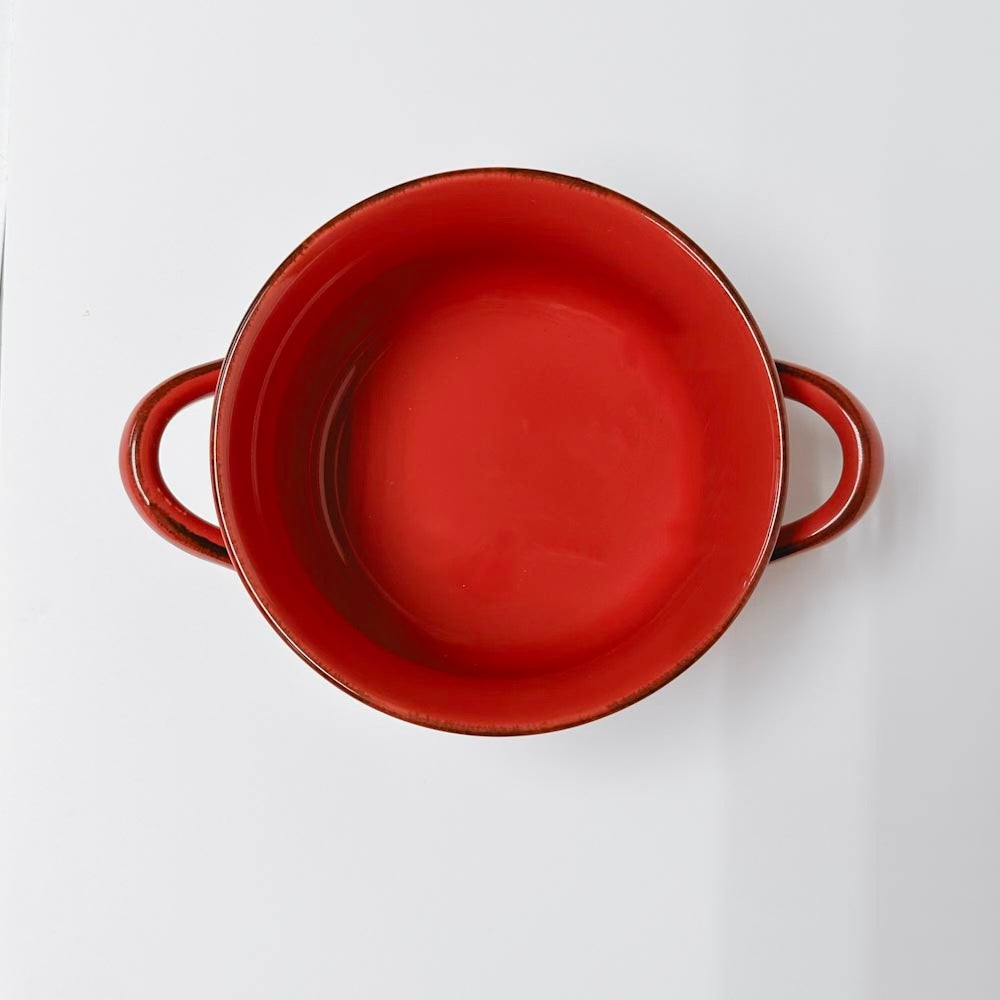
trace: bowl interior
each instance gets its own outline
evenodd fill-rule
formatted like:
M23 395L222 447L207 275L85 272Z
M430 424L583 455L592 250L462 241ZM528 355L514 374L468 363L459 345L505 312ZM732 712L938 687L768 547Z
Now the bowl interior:
M770 363L748 316L706 259L663 221L611 192L556 176L514 171L471 171L418 181L363 203L315 234L278 270L249 313L229 356L219 392L214 434L216 490L221 520L243 580L281 633L318 669L365 700L413 721L471 732L532 732L584 721L634 699L677 673L724 628L747 594L769 552L782 484L781 420Z

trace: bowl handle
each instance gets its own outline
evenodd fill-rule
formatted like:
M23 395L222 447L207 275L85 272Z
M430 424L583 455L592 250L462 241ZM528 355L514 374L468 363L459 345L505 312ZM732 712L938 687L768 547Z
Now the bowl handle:
M883 445L875 423L865 407L847 390L832 379L806 368L778 361L777 367L784 396L807 406L821 416L835 431L841 444L843 463L840 479L831 497L814 512L782 526L771 559L775 560L804 549L822 544L845 530L861 517L874 500L883 473Z
M227 565L231 563L220 528L204 520L181 504L164 482L159 463L160 441L169 421L186 405L215 392L223 363L219 360L183 372L158 385L142 399L129 417L122 436L119 453L120 472L128 495L139 514L157 533L187 551L213 561Z

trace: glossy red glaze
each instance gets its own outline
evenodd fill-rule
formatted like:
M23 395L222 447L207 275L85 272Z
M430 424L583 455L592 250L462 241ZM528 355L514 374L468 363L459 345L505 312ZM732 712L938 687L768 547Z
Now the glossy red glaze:
M133 504L145 520L163 537L196 555L229 565L230 561L221 530L183 506L165 484L159 464L159 449L162 436L170 420L189 403L215 393L222 362L217 361L182 372L158 386L141 400L129 418L120 443L119 462L124 484Z
M781 527L772 556L772 561L801 550L821 544L844 531L864 513L874 500L882 478L884 462L883 445L874 420L858 399L842 386L825 376L803 367L777 362L784 396L810 407L827 421L837 434L842 449L843 465L838 483L831 497L818 510Z
M204 556L233 563L259 606L285 640L321 673L369 704L413 722L461 732L499 734L539 732L584 722L633 702L677 675L718 637L744 603L769 559L825 540L854 521L873 498L882 464L877 432L861 405L836 383L803 369L782 365L781 381L748 309L718 269L684 234L634 202L586 182L531 171L472 170L415 181L363 202L312 235L272 276L244 319L215 387L216 365L193 370L154 390L135 411L122 442L122 472L135 505L158 532ZM819 511L778 531L785 486L785 417L781 387L832 422L845 449L845 469L835 494ZM165 424L180 405L215 390L212 472L222 534L181 507L162 482L155 454Z

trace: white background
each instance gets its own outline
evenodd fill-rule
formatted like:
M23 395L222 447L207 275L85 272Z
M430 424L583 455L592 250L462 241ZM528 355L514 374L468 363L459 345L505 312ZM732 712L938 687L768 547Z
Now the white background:
M5 1000L330 997L391 998L993 998L1000 995L997 584L998 221L998 5L987 3L616 2L379 3L32 0L15 6L0 425L0 994ZM715 257L747 299L777 356L828 371L864 399L884 432L888 468L881 498L860 527L824 549L776 563L725 638L679 681L630 710L579 729L546 736L494 741L429 732L385 717L343 695L294 658L257 612L233 574L169 547L136 518L117 479L117 436L137 397L174 371L221 356L259 284L304 235L355 200L416 175L477 164L534 166L584 176L635 197L682 226ZM177 493L208 514L207 403L185 412L167 435L165 465ZM833 435L794 409L792 514L821 499L839 469Z

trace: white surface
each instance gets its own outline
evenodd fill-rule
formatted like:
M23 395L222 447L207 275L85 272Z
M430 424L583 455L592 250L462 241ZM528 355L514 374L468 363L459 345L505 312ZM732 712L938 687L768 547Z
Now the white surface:
M15 10L10 198L2 360L0 687L0 994L5 998L631 997L738 998L992 998L998 996L1000 681L995 639L998 558L996 408L1000 345L995 297L998 250L996 4L596 3L227 3L31 0ZM833 545L774 565L730 632L691 672L638 706L595 724L550 736L494 741L428 732L385 717L340 694L293 657L256 611L234 576L164 544L132 513L118 479L115 448L126 413L145 390L174 371L221 355L262 279L307 232L357 199L415 175L477 163L537 166L589 177L645 202L686 229L728 270L779 356L826 370L856 391L880 421L889 462L882 497L863 524ZM165 465L179 494L208 511L207 406L198 407L171 428ZM794 417L793 507L801 513L836 475L836 448L814 421Z
M7 179L8 172L7 153L9 95L11 7L9 0L0 0L0 225L5 216ZM2 251L0 251L0 261L2 261Z

